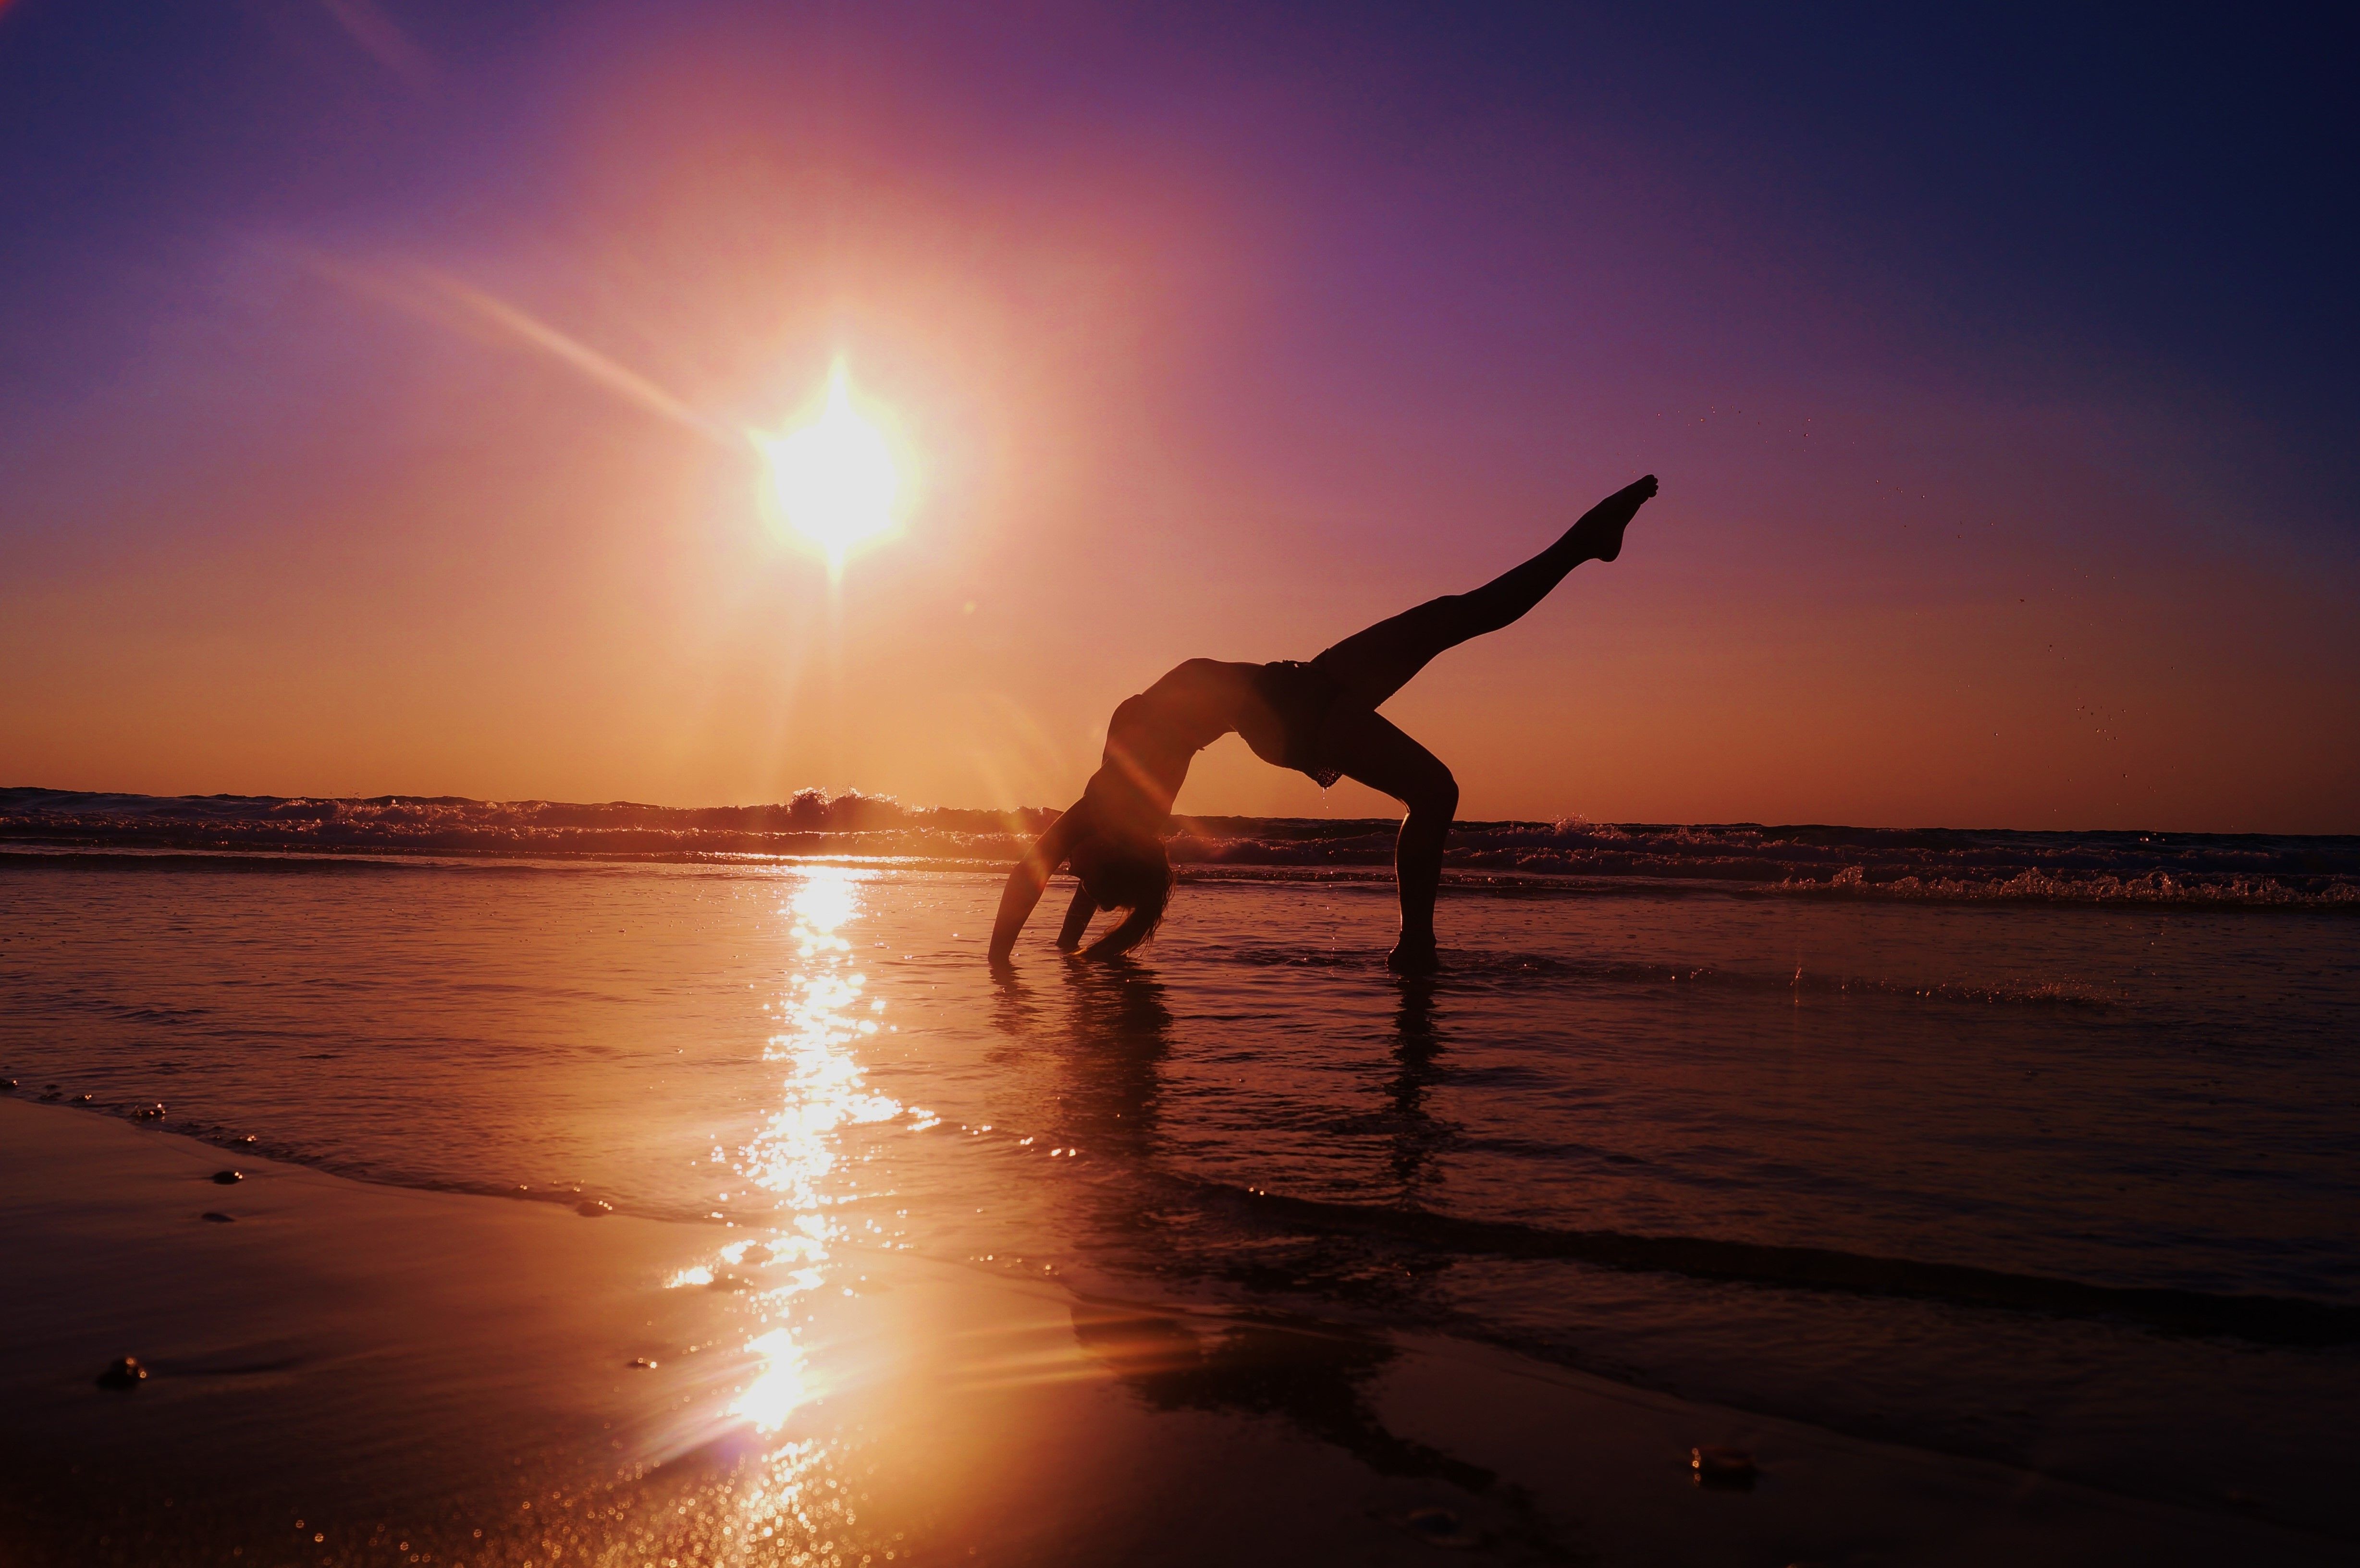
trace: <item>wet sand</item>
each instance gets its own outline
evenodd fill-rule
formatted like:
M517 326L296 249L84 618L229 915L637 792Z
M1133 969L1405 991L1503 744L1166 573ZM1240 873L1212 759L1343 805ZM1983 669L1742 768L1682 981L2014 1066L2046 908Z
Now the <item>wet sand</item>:
M0 1561L11 1563L477 1564L1427 1562L1439 1552L1508 1563L2301 1563L2342 1558L2330 1541L2233 1515L2115 1497L2027 1472L1894 1447L1633 1388L1475 1345L1084 1296L1055 1281L887 1249L840 1250L823 1287L793 1264L717 1260L746 1231L376 1185L246 1157L102 1115L0 1099L0 1256L7 1259L0 1321ZM1693 1444L1743 1446L1760 1465L1751 1490L1699 1488L1688 1469ZM136 1388L101 1389L98 1374L126 1354L151 1368Z

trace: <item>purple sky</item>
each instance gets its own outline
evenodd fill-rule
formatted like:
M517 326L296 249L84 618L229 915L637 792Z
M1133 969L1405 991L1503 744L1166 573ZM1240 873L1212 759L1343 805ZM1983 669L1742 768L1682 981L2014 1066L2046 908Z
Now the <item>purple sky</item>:
M1584 570L1525 624L1444 659L1387 710L1459 770L1465 815L2360 831L2355 352L2353 34L2143 11L1911 20L1879 12L1441 9L705 5L519 8L351 0L179 8L16 0L0 26L0 782L113 789L752 800L817 784L956 804L1061 803L1079 789L1114 702L1184 657L1303 658L1375 616L1491 575L1642 471L1664 480L1620 562ZM901 537L852 561L839 586L762 518L757 467L706 430L773 430L808 402L838 354L913 453L915 497ZM1230 739L1205 756L1183 810L1371 811L1379 799L1266 769Z

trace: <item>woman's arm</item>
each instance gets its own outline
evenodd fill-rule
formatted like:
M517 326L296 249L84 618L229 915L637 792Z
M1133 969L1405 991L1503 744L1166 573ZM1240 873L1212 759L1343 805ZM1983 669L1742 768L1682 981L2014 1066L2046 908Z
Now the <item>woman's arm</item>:
M990 963L1007 963L1019 933L1037 903L1052 873L1064 862L1084 825L1083 803L1079 800L1038 838L1012 869L1004 888L989 950Z
M1086 887L1077 887L1074 898L1069 907L1055 944L1062 951L1070 953L1077 947L1098 907Z

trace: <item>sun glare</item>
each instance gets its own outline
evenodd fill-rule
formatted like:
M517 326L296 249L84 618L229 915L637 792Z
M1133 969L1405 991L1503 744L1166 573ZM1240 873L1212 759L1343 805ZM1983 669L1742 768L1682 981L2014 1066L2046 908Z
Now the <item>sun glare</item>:
M789 528L825 555L832 572L838 572L850 550L891 532L900 479L887 437L853 408L847 366L840 359L833 367L823 410L816 420L779 438L762 441L778 497Z

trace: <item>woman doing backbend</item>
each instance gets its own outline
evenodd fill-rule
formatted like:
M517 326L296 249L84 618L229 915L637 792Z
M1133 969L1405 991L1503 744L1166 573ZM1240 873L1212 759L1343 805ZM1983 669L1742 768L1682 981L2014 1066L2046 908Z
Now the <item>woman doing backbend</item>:
M1262 760L1306 773L1325 787L1346 776L1396 798L1407 807L1395 851L1402 932L1388 962L1397 970L1428 969L1437 963L1433 915L1445 841L1459 798L1453 775L1436 757L1374 711L1441 651L1513 623L1540 602L1580 561L1615 560L1627 525L1658 486L1651 474L1601 502L1545 551L1472 592L1434 599L1346 638L1306 663L1243 664L1200 659L1186 661L1115 709L1101 764L1080 800L1043 833L1009 877L990 942L990 958L1003 963L1054 871L1068 863L1080 883L1056 943L1074 950L1099 908L1124 909L1124 920L1087 951L1092 958L1120 954L1147 939L1162 918L1175 878L1163 842L1172 807L1196 753L1234 730Z

